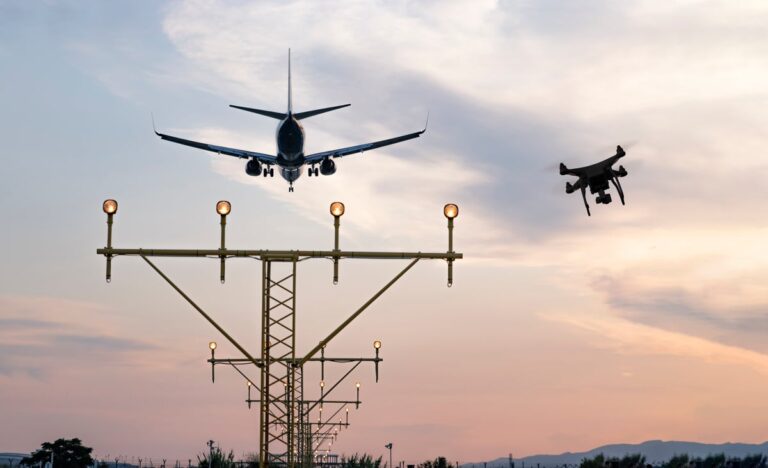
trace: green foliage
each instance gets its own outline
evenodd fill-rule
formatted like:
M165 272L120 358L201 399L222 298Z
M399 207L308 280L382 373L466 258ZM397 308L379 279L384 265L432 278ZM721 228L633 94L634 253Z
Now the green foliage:
M662 468L687 468L689 461L688 455L676 455L671 459L667 462L662 465Z
M666 462L660 464L661 468L768 468L768 459L765 455L759 454L747 456L743 458L726 458L724 454L713 454L703 458L692 458L685 454L676 455ZM591 459L583 459L579 468L642 468L651 465L646 465L645 457L639 454L629 455L622 458L606 458L602 453Z
M198 468L234 468L235 466L234 458L235 458L233 450L226 454L221 451L220 447L213 447L214 441L208 441L209 450L197 456L198 462Z
M382 464L382 458L380 455L377 459L373 459L372 455L364 454L361 455L355 454L348 458L342 456L341 463L341 468L381 468Z
M605 458L603 454L600 454L595 457L591 459L586 458L581 460L580 468L604 468L605 462Z
M42 463L43 465L51 460L51 455L53 452L53 462L54 468L85 468L94 464L94 462L90 455L93 449L82 445L81 440L77 438L69 439L60 438L52 443L48 442L44 442L39 450L35 451L28 457L22 459L21 464L29 466L36 466Z
M421 468L454 468L454 466L447 462L446 457L438 457L432 461L428 460L418 465Z
M580 468L645 468L645 457L640 454L633 454L627 455L621 458L606 458L602 453L591 459L583 459L580 465Z

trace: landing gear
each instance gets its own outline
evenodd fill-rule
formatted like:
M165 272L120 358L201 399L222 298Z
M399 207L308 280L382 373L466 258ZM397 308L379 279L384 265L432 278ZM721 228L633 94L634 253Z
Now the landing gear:
M292 181L289 186L289 192L294 192L294 187L293 189Z
M314 167L310 167L308 171L308 175L309 177L314 176L319 176L318 168Z
M269 171L269 175L270 177L274 177L274 168L270 168Z

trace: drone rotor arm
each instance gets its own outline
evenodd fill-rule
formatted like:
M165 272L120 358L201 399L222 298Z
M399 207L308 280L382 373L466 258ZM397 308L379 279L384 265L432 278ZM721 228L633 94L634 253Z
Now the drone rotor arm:
M587 210L588 216L591 216L590 208L586 198L586 187L583 183L581 187L581 191L586 210Z

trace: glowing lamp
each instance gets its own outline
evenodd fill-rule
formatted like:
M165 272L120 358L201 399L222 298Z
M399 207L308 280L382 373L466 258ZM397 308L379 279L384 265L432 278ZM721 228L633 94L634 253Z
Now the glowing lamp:
M115 214L118 208L118 204L116 200L112 199L108 199L103 202L103 212L109 215Z
M210 341L212 342L209 342L209 347L212 351L216 349L217 345L218 344L214 341Z
M231 211L231 205L230 201L222 200L216 203L216 211L219 215L223 216L227 216Z
M444 207L444 216L449 219L453 219L457 217L459 213L459 209L457 205L455 204L446 204Z
M338 201L336 202L331 203L330 208L330 213L335 217L339 217L343 215L345 211L345 207L343 203Z
M375 340L373 343L374 348L377 350L381 348L382 344L380 340Z

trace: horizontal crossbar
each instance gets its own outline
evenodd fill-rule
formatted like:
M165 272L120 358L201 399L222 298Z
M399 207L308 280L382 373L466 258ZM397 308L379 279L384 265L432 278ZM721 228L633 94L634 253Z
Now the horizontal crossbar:
M171 257L210 257L214 258L229 257L233 258L242 257L257 258L267 260L278 259L291 260L297 260L301 258L332 258L336 259L345 258L372 259L435 259L454 260L463 258L463 253L447 252L402 252L326 251L292 250L281 251L271 250L249 250L215 249L200 250L194 249L141 249L99 248L96 253L100 255L120 256Z

